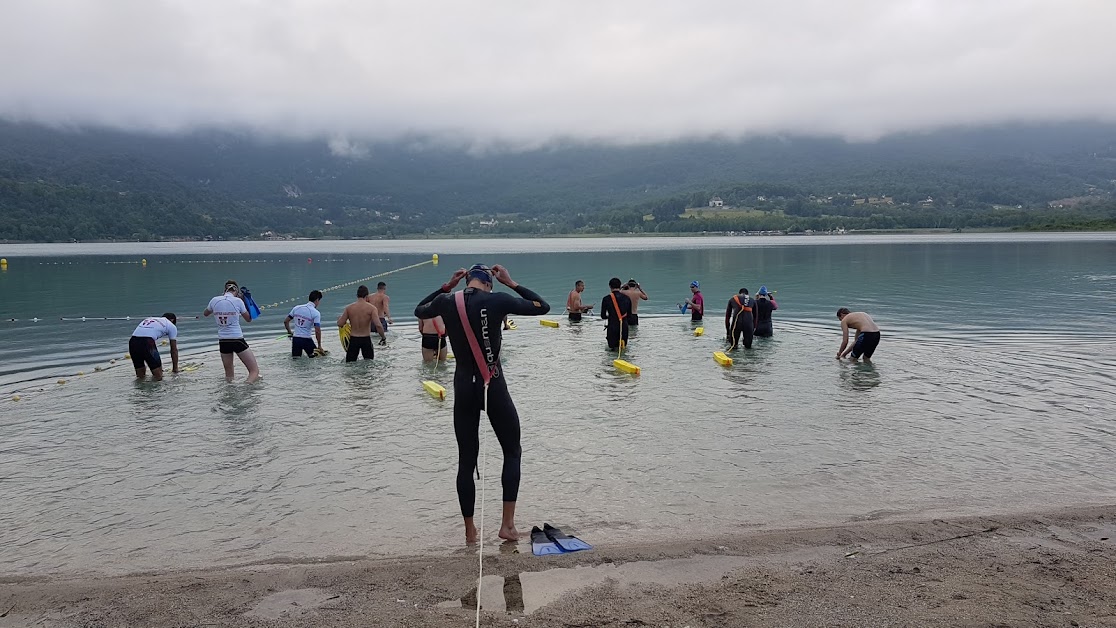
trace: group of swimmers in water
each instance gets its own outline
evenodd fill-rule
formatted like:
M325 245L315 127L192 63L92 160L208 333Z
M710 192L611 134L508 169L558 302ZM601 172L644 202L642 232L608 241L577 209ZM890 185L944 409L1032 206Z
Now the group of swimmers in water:
M520 421L501 369L502 330L509 328L508 316L541 316L550 312L550 305L539 295L515 281L505 267L479 264L455 271L446 283L424 298L413 311L419 321L424 361L446 359L446 337L457 355L453 384L453 421L459 455L456 484L467 544L479 541L474 519L475 491L473 473L478 463L480 412L486 412L503 453L501 477L503 506L498 537L511 542L520 537L514 522L521 467ZM222 294L212 298L202 315L216 318L220 351L227 379L233 378L233 355L239 357L249 371L248 382L259 378L258 364L242 333L240 322L253 320L238 282L229 280ZM364 285L357 289L357 300L345 308L337 323L351 328L346 361L374 356L371 335L374 329L384 346L387 326L392 323L386 285L382 281L373 295ZM749 348L754 336L772 336L771 315L778 307L773 295L762 286L754 298L743 288L729 300L725 318L727 342ZM143 379L148 367L156 380L163 377L157 341L169 338L173 372L179 372L176 319L172 312L140 322L128 343L137 378ZM628 339L628 328L638 325L638 303L649 298L638 282L611 278L609 294L602 299L600 317L606 321L606 342L611 350L621 349ZM283 322L292 341L292 356L322 355L319 304L323 294L316 290L310 293L307 303L294 307ZM879 329L867 313L838 309L843 341L836 357L871 358L880 338ZM578 279L566 302L568 320L579 322L594 308L581 302L584 282ZM690 284L691 295L678 309L690 312L692 322L703 321L704 300L697 280ZM496 280L516 293L492 292ZM848 347L848 330L857 330L856 341ZM453 292L463 279L466 288Z
M751 297L747 288L742 288L728 302L725 317L726 339L733 350L742 344L744 348L751 348L755 336L773 336L772 313L779 308L773 295L762 285L755 298ZM602 319L606 319L606 343L610 349L617 350L625 347L629 339L629 328L639 326L638 310L639 302L649 299L647 293L634 278L625 283L614 277L609 282L610 293L603 298L600 310ZM585 290L584 281L578 280L567 298L567 311L570 322L578 322L593 309L593 305L583 305L580 294ZM701 322L704 317L704 301L699 282L695 280L690 285L691 296L677 306L684 315L688 310L694 323Z

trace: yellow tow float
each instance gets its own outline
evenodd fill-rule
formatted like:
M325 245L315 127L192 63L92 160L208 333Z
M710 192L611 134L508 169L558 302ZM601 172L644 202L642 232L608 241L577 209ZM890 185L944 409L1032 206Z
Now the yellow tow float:
M444 387L436 382L428 380L422 382L423 387L431 396L440 400L444 400L446 395L446 391Z

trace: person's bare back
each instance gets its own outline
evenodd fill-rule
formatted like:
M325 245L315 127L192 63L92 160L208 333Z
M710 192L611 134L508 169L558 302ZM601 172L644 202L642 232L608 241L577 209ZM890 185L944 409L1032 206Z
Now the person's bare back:
M639 286L629 286L619 291L624 295L628 296L631 301L631 314L638 314L638 305L640 300L648 300L648 297L644 291Z
M347 306L338 321L338 326L343 326L345 319L350 324L351 330L350 335L354 337L370 337L374 326L380 334L384 334L379 320L380 316L379 311L374 305L367 300L362 298Z
M855 329L859 332L877 332L881 330L866 312L851 312L842 319L842 322L849 327Z
M379 312L378 317L384 319L389 323L393 323L390 313L389 306L390 298L384 291L378 291L369 296L369 301L377 310Z

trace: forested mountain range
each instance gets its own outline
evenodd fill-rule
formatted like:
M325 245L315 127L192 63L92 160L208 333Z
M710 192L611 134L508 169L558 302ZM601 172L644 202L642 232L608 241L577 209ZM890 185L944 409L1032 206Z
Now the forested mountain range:
M961 128L886 137L876 142L852 143L833 138L760 137L738 141L694 141L652 145L612 146L565 142L527 151L471 150L443 147L428 138L366 145L268 138L222 131L202 131L179 135L148 135L105 129L66 129L0 121L0 239L23 241L299 236L314 237L397 237L426 234L692 231L923 228L1113 228L1116 224L1116 126L1089 123Z

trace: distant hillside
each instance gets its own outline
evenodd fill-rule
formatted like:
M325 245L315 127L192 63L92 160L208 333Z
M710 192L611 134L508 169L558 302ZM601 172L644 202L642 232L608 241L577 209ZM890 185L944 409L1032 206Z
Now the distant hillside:
M689 142L633 147L611 147L568 144L528 152L473 155L457 150L412 148L424 142L371 146L363 159L335 156L324 141L273 141L225 132L200 132L182 136L148 136L101 129L65 130L0 121L0 239L40 241L190 237L258 237L265 232L322 237L389 237L423 233L680 231L762 229L1018 226L1033 228L1041 222L1069 224L1113 219L1111 200L1116 188L1116 126L1085 123L947 130L929 134L894 136L866 145L816 138L758 138L740 142ZM706 207L715 195L728 207L755 211L689 212L690 218L678 217L688 207ZM1072 198L1071 209L1049 210L1049 202Z

